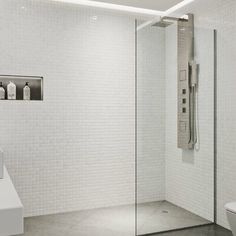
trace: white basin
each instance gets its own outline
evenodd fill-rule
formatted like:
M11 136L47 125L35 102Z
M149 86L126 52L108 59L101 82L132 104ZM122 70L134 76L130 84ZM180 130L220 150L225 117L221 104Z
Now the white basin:
M0 180L0 236L8 236L12 235L23 234L23 206L13 184L6 168L4 166L4 178Z

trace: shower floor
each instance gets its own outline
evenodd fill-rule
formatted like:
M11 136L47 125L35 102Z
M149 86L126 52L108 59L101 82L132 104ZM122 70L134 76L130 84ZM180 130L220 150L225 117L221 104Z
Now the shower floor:
M133 236L135 233L134 210L134 206L130 205L125 206L113 207L67 213L60 214L25 218L25 232L23 236L66 236ZM210 222L196 215L165 201L155 202L140 204L138 206L138 234L145 234L171 230L181 228L192 226L196 226L210 223Z
M160 202L155 202L140 204L138 206L138 234L141 235L172 230L185 228L195 226L210 224L211 222L190 212L171 203L166 201L158 201Z

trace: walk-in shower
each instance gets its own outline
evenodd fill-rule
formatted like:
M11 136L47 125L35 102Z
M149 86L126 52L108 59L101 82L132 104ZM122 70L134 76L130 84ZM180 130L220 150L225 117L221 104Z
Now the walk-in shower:
M214 65L215 61L214 42L215 35L213 30L198 28L194 23L194 14L187 14L180 18L165 16L151 23L138 22L137 33L137 157L136 210L137 234L142 235L179 229L207 224L214 222L214 130L213 124L214 120Z

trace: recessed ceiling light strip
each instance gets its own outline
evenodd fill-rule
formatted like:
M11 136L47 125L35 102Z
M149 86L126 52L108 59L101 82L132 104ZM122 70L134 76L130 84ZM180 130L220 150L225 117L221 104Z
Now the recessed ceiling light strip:
M177 4L174 6L170 8L166 11L165 10L165 15L167 16L176 11L179 9L180 9L185 6L195 1L196 0L185 0L183 1L178 4Z
M164 13L163 11L159 11L146 9L133 7L121 5L114 4L102 2L93 1L89 0L52 0L55 1L60 2L77 4L82 5L96 7L108 9L115 10L130 12L135 13L146 15L155 16L160 16L164 15Z

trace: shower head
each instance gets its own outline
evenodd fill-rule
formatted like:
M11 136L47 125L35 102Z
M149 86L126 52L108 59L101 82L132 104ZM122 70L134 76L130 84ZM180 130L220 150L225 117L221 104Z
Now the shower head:
M179 18L165 16L160 18L160 17L155 18L155 19L145 22L142 24L141 24L137 27L137 31L141 31L139 30L146 28L148 26L153 26L165 28L170 25L177 21L188 21L188 15L184 15L183 17Z
M166 17L163 17L160 19L161 20L152 25L153 26L165 28L173 24L174 22L179 21L188 21L188 19L182 18L169 17L165 16Z
M171 25L172 24L174 23L172 22L164 21L160 20L162 21L157 22L151 26L153 26L165 28Z

